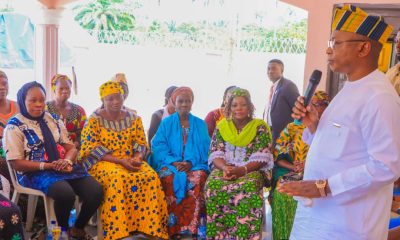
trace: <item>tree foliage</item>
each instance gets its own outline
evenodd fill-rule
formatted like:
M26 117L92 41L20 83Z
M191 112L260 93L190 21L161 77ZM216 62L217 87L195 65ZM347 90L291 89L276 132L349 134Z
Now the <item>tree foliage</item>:
M246 25L242 27L242 31L244 36L252 36L256 38L269 38L292 39L296 39L305 41L307 34L307 18L295 23L286 23L282 26L277 28L271 29L263 28L256 24Z
M121 6L124 0L95 0L87 4L81 5L74 8L77 13L75 19L83 28L93 30L118 30L127 31L135 29L135 17L129 12L124 10L123 6Z
M178 22L178 19L170 19L166 20L158 19L153 19L146 15L142 16L138 14L137 21L133 13L139 14L134 10L141 8L143 4L142 0L93 0L89 3L75 7L76 14L75 19L83 28L96 31L100 42L114 43L118 43L119 39L127 40L132 39L131 44L137 44L136 32L141 36L149 36L152 41L158 38L162 38L156 41L163 41L166 39L175 39L172 41L191 41L195 42L212 41L217 44L216 38L221 43L238 46L248 51L261 52L304 52L307 33L307 19L295 22L285 22L278 26L268 28L264 26L263 22L266 15L266 11L259 11L255 13L255 22L241 26L229 19L216 19L212 21L203 20L193 21L188 20ZM108 40L100 40L100 38L107 39L103 36L119 36ZM113 31L119 31L120 33L113 33ZM149 34L139 34L144 32ZM218 0L213 0L214 3Z

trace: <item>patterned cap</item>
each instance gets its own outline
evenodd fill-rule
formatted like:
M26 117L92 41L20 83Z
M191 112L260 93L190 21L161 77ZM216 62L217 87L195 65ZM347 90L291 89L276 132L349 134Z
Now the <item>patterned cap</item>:
M120 84L120 83L112 81L108 81L106 82L100 86L99 90L101 99L102 99L107 96L112 94L121 93L119 94L124 94L124 91Z
M393 30L393 27L384 22L383 18L381 16L377 16L369 15L365 12L359 8L349 4L346 4L342 7L336 8L333 16L332 31L336 30L341 31L350 32L365 36L382 44L386 42Z

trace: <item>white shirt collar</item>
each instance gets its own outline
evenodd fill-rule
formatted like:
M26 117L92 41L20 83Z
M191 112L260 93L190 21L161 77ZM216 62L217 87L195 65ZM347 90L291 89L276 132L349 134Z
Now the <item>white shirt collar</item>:
M280 81L281 81L282 77L274 83L273 84L274 88L276 88Z

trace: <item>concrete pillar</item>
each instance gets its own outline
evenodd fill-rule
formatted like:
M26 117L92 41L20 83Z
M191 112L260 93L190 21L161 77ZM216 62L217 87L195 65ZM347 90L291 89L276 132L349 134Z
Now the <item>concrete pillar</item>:
M58 32L59 28L59 24L62 17L63 8L56 9L52 9L42 8L38 19L34 19L35 27L35 77L37 81L42 82L45 86L48 92L47 97L51 98L51 78L57 73L59 65L59 36Z

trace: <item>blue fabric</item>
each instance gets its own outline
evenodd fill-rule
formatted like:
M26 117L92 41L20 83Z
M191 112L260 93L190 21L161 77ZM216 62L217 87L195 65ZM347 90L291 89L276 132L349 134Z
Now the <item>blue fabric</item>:
M35 27L31 20L27 16L12 12L4 12L0 14L0 68L32 69L34 66L34 57ZM74 56L70 48L66 45L62 39L60 41L60 65L67 67L73 66L75 62Z
M72 173L65 173L53 171L40 171L30 172L22 174L17 174L18 178L18 181L22 186L39 190L43 192L47 195L49 187L53 184L59 181L72 179L76 179L83 178L89 176L89 175L86 171L82 166L78 164L74 164Z
M57 145L55 141L52 133L44 119L44 111L41 116L37 117L32 117L28 112L26 107L25 102L26 97L29 90L36 87L40 88L46 96L46 92L44 88L40 83L33 81L34 82L29 82L23 85L17 94L17 98L20 112L23 116L27 118L38 122L44 139L44 146L50 162L55 161L59 159L59 154L57 149Z
M394 187L393 194L395 196L400 196L400 187Z
M400 226L400 217L396 218L394 218L390 219L389 225L389 229L390 229Z
M173 185L175 197L177 198L177 203L178 205L185 196L188 182L186 172L180 172L171 164L175 162L190 161L192 165L191 171L202 170L209 172L207 163L208 159L208 153L210 141L206 124L203 120L190 114L189 115L189 122L190 128L186 144L184 150L184 159L182 159L183 146L182 129L178 113L174 113L174 114L164 119L161 123L151 143L153 153L150 162L151 166L159 173L162 168L167 167L174 175Z
M0 68L34 68L34 25L29 18L23 15L14 13L1 13L0 16Z

